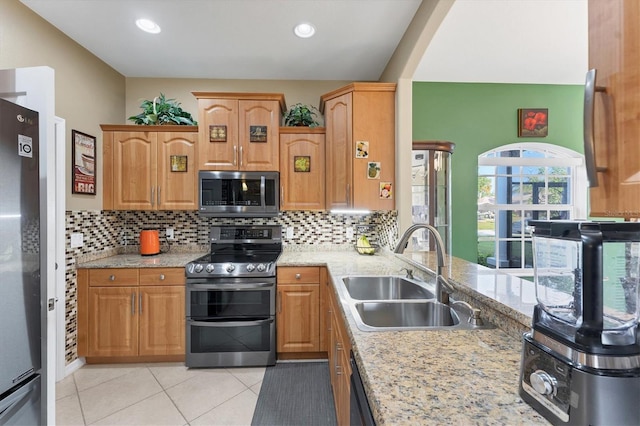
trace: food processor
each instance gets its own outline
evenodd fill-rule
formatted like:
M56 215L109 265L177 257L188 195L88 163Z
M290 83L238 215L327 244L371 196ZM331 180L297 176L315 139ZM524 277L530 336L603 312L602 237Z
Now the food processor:
M533 313L532 330L524 334L519 393L524 400L554 425L640 425L640 336L639 331L640 223L631 222L557 221L529 221L532 227L534 274L537 303Z

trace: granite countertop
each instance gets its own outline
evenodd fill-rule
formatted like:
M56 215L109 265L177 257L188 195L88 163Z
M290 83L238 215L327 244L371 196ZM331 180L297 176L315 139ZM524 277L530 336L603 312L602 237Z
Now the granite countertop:
M528 297L517 297L530 287L518 279L450 257L447 274L456 290L455 297L483 307L483 317L502 328L485 330L395 331L367 332L359 330L349 309L342 310L358 365L375 420L379 424L401 425L430 424L547 424L549 423L518 396L518 388L521 348L521 332L529 326L531 319L526 313ZM332 281L346 275L363 274L402 275L401 268L414 266L414 275L428 279L435 267L435 253L416 253L402 256L384 252L371 256L363 256L353 252L309 252L285 250L278 262L278 266L327 266ZM512 306L502 303L512 301Z
M167 268L176 267L184 268L186 264L208 253L206 252L187 252L183 253L166 253L150 256L143 256L139 254L119 254L99 259L84 261L77 264L76 268L138 268L161 267Z
M482 309L482 317L500 328L484 330L396 331L365 332L358 329L350 310L343 305L342 312L375 420L379 425L452 424L548 424L546 420L519 398L518 387L522 332L530 327L535 295L533 285L514 277L449 256L445 273L456 290L453 296ZM343 247L286 246L277 266L327 266L331 282L345 275L400 275L402 267L412 267L417 278L430 279L435 269L435 252L425 252L396 255L384 250L373 256L364 256ZM137 254L121 254L78 263L77 268L158 267L182 267L207 252L190 251L185 253L163 254L155 256L141 256Z

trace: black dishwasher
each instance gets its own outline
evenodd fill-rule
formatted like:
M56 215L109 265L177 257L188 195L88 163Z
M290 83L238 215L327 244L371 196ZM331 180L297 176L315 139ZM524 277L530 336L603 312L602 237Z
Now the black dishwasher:
M352 372L350 383L350 425L375 426L375 422L370 408L364 388L354 356L353 351L350 351L350 358Z

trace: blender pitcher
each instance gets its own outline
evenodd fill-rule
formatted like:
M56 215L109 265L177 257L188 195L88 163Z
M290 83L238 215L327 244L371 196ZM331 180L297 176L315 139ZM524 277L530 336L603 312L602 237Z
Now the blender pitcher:
M533 227L534 275L538 305L534 311L533 328L560 341L569 346L590 353L613 354L640 353L638 328L640 307L639 298L640 256L640 223L628 222L602 222L530 221Z

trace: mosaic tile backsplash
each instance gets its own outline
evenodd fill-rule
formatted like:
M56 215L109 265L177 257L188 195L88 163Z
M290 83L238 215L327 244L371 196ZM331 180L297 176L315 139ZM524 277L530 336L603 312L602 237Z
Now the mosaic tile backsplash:
M243 218L239 219L202 217L196 211L66 211L66 341L65 358L67 363L73 362L77 357L76 343L77 335L77 281L76 266L77 262L101 258L124 252L137 252L139 231L146 228L158 229L163 240L166 228L174 228L174 238L171 242L171 250L184 251L200 248L208 249L208 234L210 226L217 225L250 224L260 225L267 224L280 224L283 228L283 245L355 245L357 235L364 231L372 243L385 247L395 247L398 237L397 211L375 212L367 216L347 215L335 215L325 212L287 211L274 218ZM83 232L84 246L79 248L70 248L71 233ZM294 234L293 238L286 238L285 228L292 227ZM354 238L347 239L347 228L353 228ZM161 249L169 249L164 241Z

